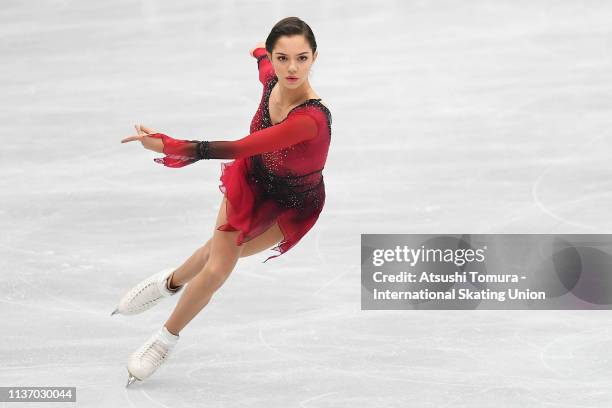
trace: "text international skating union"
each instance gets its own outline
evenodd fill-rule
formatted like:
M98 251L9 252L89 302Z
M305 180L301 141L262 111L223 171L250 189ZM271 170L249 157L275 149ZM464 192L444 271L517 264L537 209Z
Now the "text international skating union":
M503 291L493 291L489 289L475 291L470 289L464 288L457 289L452 288L447 291L431 291L427 289L423 289L416 291L411 291L373 290L373 296L374 300L495 300L502 302L506 300L506 296L510 300L546 300L546 294L542 291L532 291L528 289L522 290L514 288Z

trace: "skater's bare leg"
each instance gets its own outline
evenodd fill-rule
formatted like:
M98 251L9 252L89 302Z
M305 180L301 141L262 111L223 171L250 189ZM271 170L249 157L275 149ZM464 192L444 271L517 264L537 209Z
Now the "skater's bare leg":
M248 256L266 249L280 241L283 237L280 229L276 224L266 232L244 244L240 246L235 245L238 231L217 231L217 227L226 221L226 206L224 197L218 216L214 233L211 244L209 258L201 272L194 277L186 288L170 317L165 324L166 328L173 334L178 334L209 302L214 292L222 286L234 268L241 255Z
M188 282L202 270L209 257L210 251L210 247L212 239L209 239L206 244L198 249L178 268L171 275L168 287L174 289Z
M277 223L273 223L275 224L267 230L267 231L245 243L242 244L243 249L241 253L241 258L247 257L261 252L270 248L274 245L278 244L283 237L282 232Z
M209 239L206 244L201 247L197 250L171 275L169 283L169 288L174 289L188 282L201 271L208 260L210 255L210 248L212 239ZM258 253L271 247L279 242L283 237L282 232L276 222L273 226L256 238L247 242L242 245L243 249L241 253L240 257L247 257ZM218 219L215 229L216 228L227 221ZM221 205L225 207L225 197Z
M173 312L165 324L166 328L173 334L177 335L199 312L210 300L213 294L223 283L232 271L238 260L242 250L241 246L236 245L236 241L239 231L220 231L215 227L212 239L209 259L200 272L190 282L186 287ZM217 218L216 226L224 223L226 219L226 200L224 196Z

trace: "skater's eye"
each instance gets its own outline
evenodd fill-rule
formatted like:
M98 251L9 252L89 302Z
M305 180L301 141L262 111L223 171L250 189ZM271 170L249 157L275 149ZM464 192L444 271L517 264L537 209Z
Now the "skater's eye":
M299 57L300 61L305 61L309 58L306 56L301 56ZM283 61L287 58L283 56L279 56L278 59L279 61Z

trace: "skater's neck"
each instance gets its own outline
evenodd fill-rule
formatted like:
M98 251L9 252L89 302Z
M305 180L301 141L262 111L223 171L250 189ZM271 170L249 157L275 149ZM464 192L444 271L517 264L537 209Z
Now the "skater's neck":
M307 79L299 87L293 88L286 87L280 82L276 83L272 90L270 98L274 98L275 104L286 107L298 104L311 97L313 91Z

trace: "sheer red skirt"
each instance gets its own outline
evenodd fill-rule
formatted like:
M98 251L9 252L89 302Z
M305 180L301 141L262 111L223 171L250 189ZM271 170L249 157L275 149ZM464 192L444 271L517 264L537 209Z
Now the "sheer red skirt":
M226 206L227 222L219 226L216 230L225 231L240 231L236 240L237 245L247 242L265 232L277 222L284 238L272 249L280 253L270 256L263 262L281 255L297 244L300 240L315 224L323 207L325 199L325 189L321 174L320 183L309 187L308 191L300 191L299 199L287 200L287 195L282 189L257 177L253 167L252 157L248 157L221 164L221 172L219 190L227 197Z

